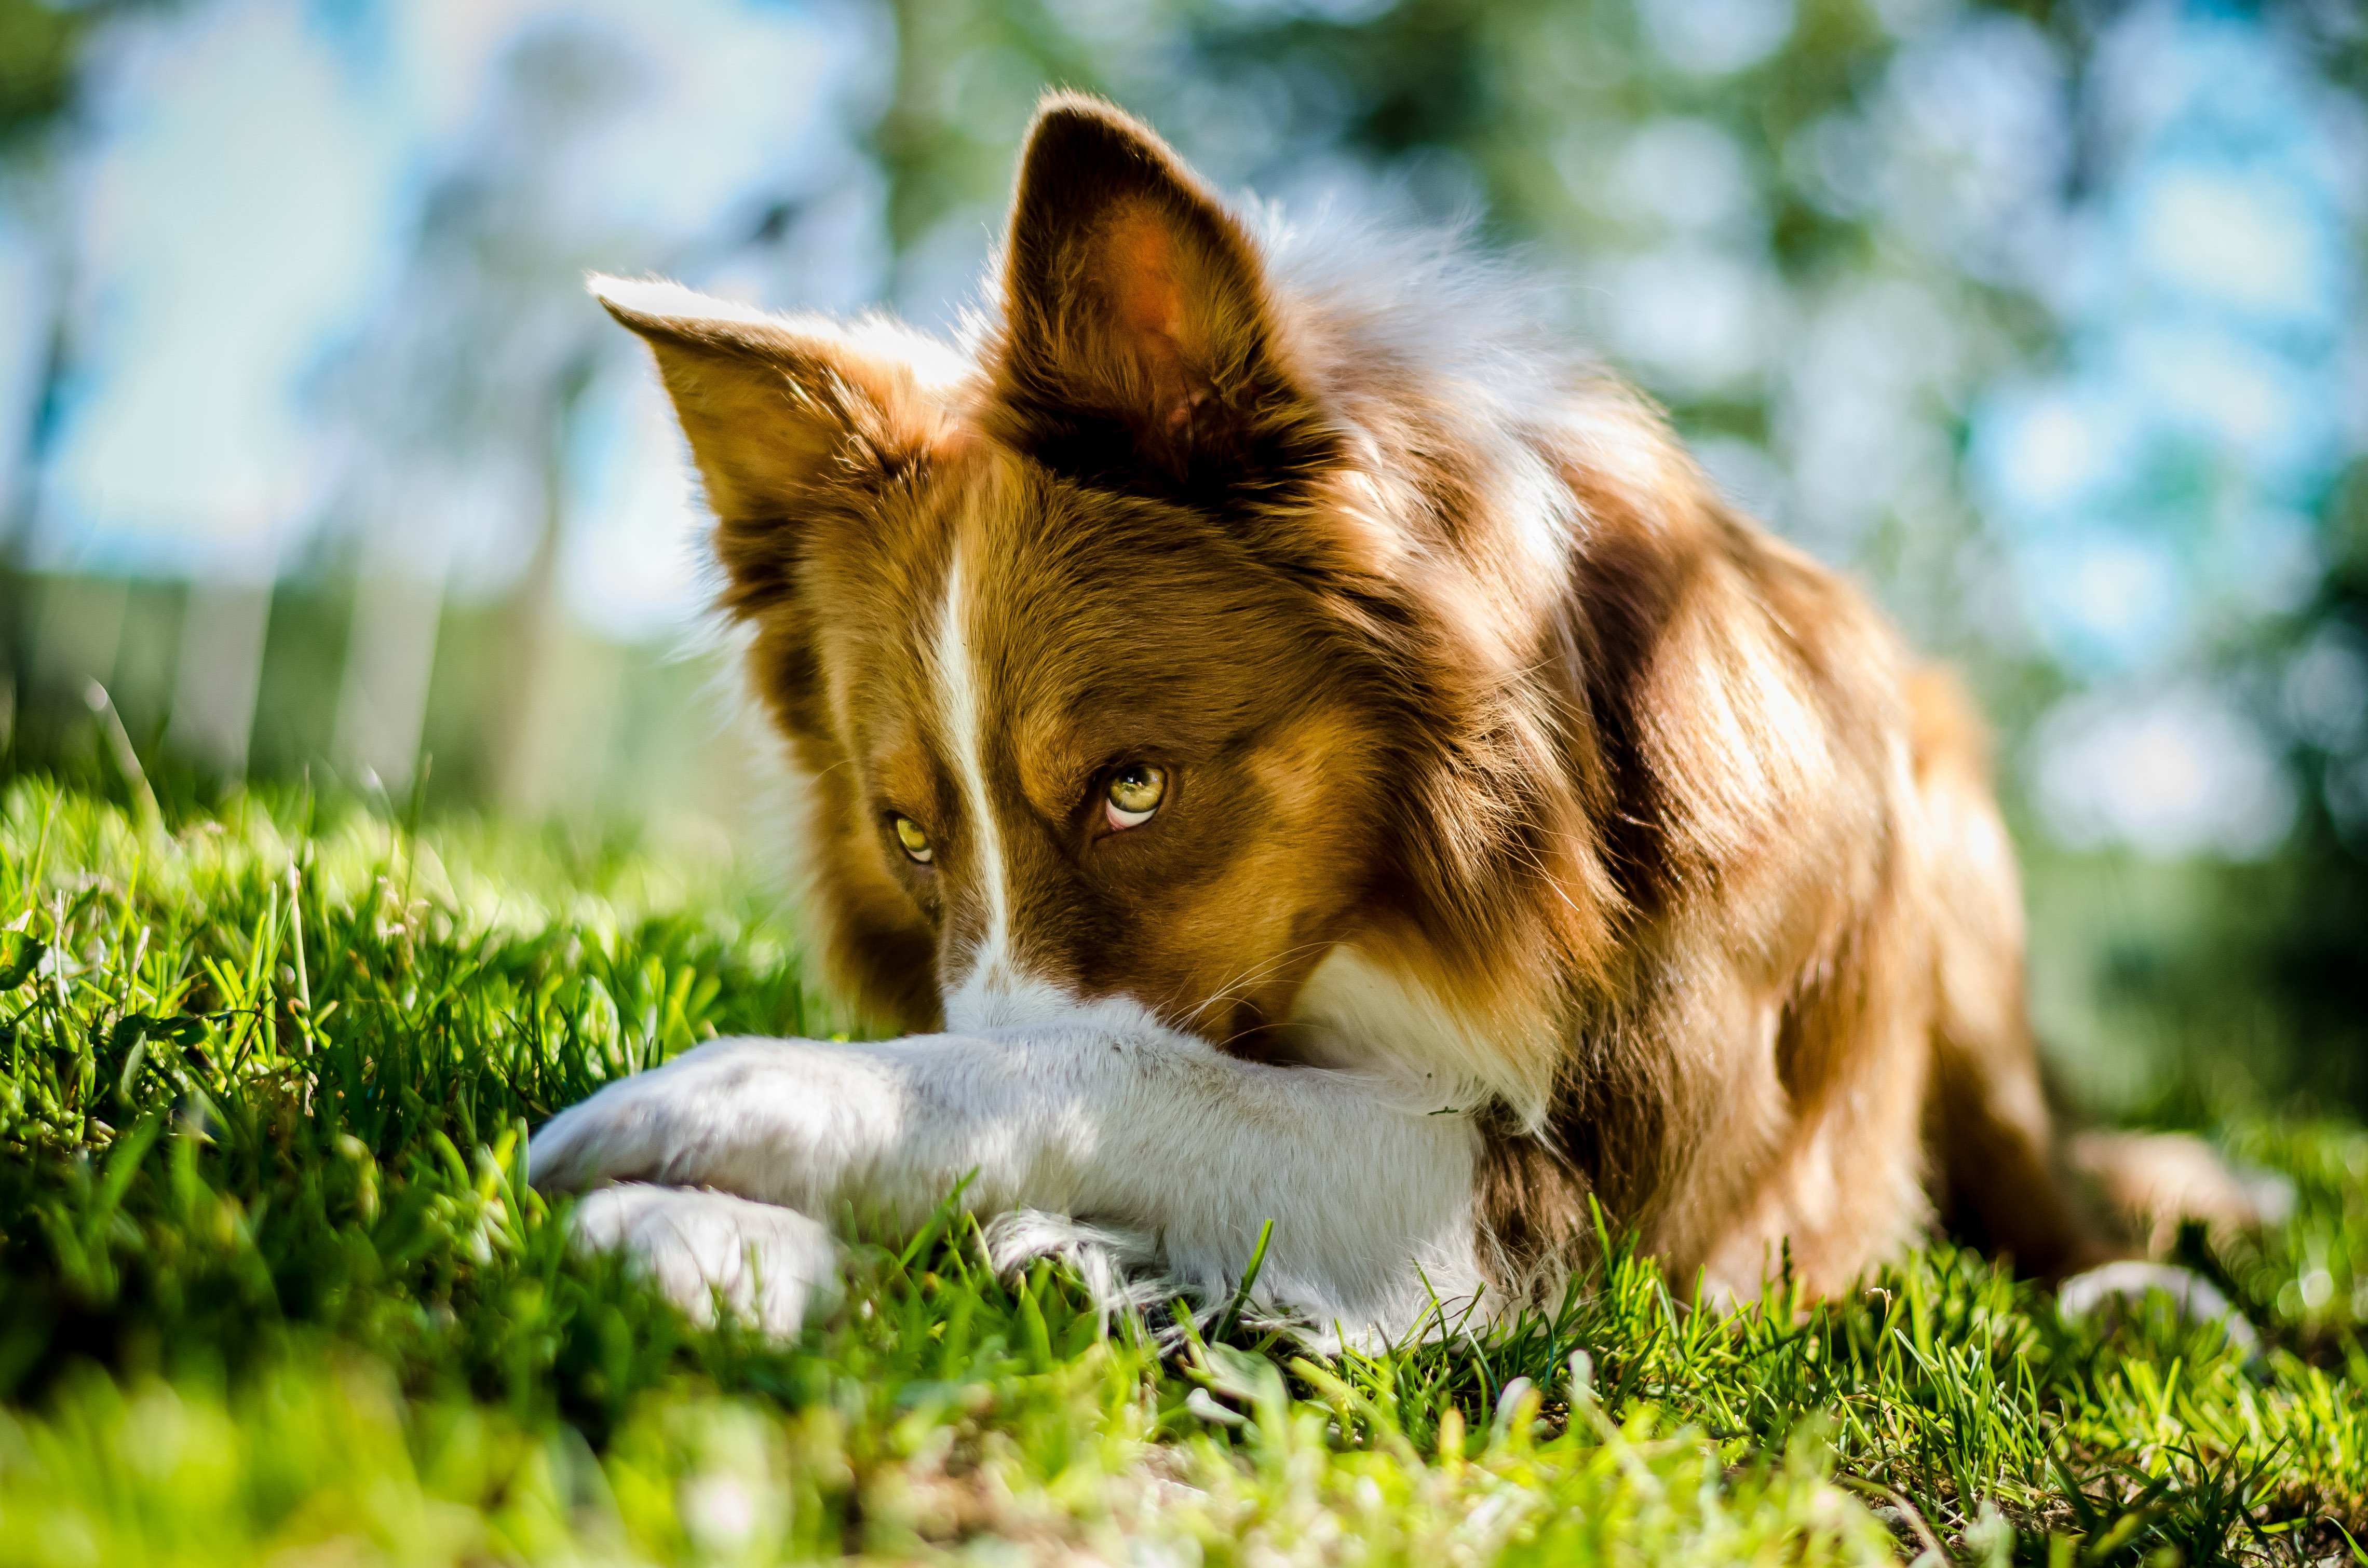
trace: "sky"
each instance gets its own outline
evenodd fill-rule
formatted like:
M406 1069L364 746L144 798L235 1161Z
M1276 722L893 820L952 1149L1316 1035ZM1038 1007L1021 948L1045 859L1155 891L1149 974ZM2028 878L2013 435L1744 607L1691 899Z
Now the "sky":
M224 0L155 16L111 34L86 136L75 150L63 229L73 261L69 312L75 355L30 553L42 567L253 582L293 569L331 513L344 460L375 433L342 426L322 387L331 369L442 311L414 257L428 203L458 177L503 178L521 132L507 80L523 34L548 21L549 8L492 0L444 0L350 10L277 0ZM673 0L667 5L573 5L565 24L629 64L596 121L568 131L534 168L552 199L535 214L538 245L515 259L596 344L600 364L569 440L567 594L580 617L614 635L647 636L685 619L696 600L686 541L693 521L677 440L635 353L576 285L586 267L638 271L692 252L756 193L810 199L862 174L848 144L848 101L877 71L876 23L853 8ZM798 278L734 273L728 256L699 256L710 287L777 303L860 304L879 291L880 242L859 233ZM458 472L384 528L432 535L431 514L484 519L506 510L505 475ZM460 590L492 591L524 555L521 539L423 540L426 568L450 548ZM0 226L0 278L42 275L46 236L22 219ZM29 312L0 338L0 386L22 393L40 339ZM456 343L419 346L422 353L459 356Z
M2313 78L2305 61L2256 17L2158 5L2132 13L2092 62L2100 108L2092 183L2068 208L2049 292L2066 337L2059 364L1990 388L1975 403L1969 437L1975 490L2008 545L2047 651L2081 684L2034 739L2036 792L2056 837L2078 845L2121 841L2162 856L2209 848L2244 858L2273 849L2294 815L2296 793L2274 757L2281 727L2234 688L2199 677L2219 642L2248 623L2300 608L2327 564L2317 517L2345 461L2368 446L2368 357L2363 357L2359 238L2368 169L2358 105ZM2320 724L2356 728L2368 681L2356 651L2328 647L2303 680L2321 693Z

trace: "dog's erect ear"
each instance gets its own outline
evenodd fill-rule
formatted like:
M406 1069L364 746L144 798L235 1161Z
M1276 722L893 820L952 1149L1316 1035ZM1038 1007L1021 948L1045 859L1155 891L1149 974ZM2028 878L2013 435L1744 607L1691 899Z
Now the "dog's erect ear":
M844 326L819 317L781 317L706 296L671 283L594 276L586 287L617 319L649 343L703 480L709 504L725 528L724 563L741 575L732 550L736 537L777 531L798 521L827 490L875 483L917 457L946 432L943 348L880 321Z
M1178 479L1204 465L1237 462L1304 421L1304 408L1279 342L1260 256L1239 223L1153 131L1104 102L1063 93L1041 107L1024 153L1005 248L1003 334L996 391L1006 433L1056 465L1107 470L1133 458Z

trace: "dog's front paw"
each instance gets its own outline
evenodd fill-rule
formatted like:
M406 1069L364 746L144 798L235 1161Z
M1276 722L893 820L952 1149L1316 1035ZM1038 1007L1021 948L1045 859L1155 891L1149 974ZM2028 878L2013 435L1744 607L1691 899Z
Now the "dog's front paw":
M713 1324L719 1305L772 1339L792 1337L810 1315L827 1313L841 1297L835 1245L822 1225L796 1211L714 1191L637 1184L599 1187L578 1201L573 1214L573 1241L587 1251L622 1251L646 1272L663 1293L701 1325Z
M780 1041L723 1040L701 1046L658 1068L610 1083L589 1098L561 1112L532 1135L529 1145L529 1180L545 1190L578 1191L613 1181L651 1181L679 1187L719 1187L760 1198L791 1197L749 1186L769 1153L794 1159L798 1140L773 1124L798 1097L782 1067L792 1048Z

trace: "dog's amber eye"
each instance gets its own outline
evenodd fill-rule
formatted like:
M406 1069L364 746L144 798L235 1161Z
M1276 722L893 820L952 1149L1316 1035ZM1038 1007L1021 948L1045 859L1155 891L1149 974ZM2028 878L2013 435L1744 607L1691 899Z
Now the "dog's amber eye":
M901 846L912 860L926 865L933 860L934 850L925 831L910 818L899 815L894 819L894 832Z
M1120 769L1110 781L1106 793L1106 811L1112 827L1121 829L1136 826L1149 820L1163 801L1168 781L1164 770L1149 764L1131 764Z

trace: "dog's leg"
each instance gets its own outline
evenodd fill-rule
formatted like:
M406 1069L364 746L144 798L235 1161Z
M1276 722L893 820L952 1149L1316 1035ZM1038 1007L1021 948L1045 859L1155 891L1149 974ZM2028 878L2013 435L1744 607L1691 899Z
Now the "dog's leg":
M1455 1314L1475 1301L1480 1283L1473 1199L1477 1136L1468 1119L1396 1105L1367 1080L1345 1073L1242 1062L1144 1018L1139 1025L1040 1028L856 1045L760 1039L712 1041L652 1072L616 1083L552 1120L531 1142L531 1173L538 1186L566 1190L617 1180L707 1187L822 1216L848 1204L882 1218L916 1223L966 1176L965 1204L988 1214L1031 1207L1154 1235L1166 1267L1203 1295L1222 1293L1242 1275L1265 1220L1275 1226L1256 1293L1260 1301L1363 1336L1415 1329L1438 1303Z
M2024 1006L2024 916L2012 846L1988 790L1977 730L1953 684L1927 674L1913 687L1918 717L1918 778L1926 815L1936 987L1931 1091L1927 1120L1953 1219L1989 1246L2010 1255L2019 1269L2053 1282L2104 1261L2113 1251L2076 1201L2055 1138Z

